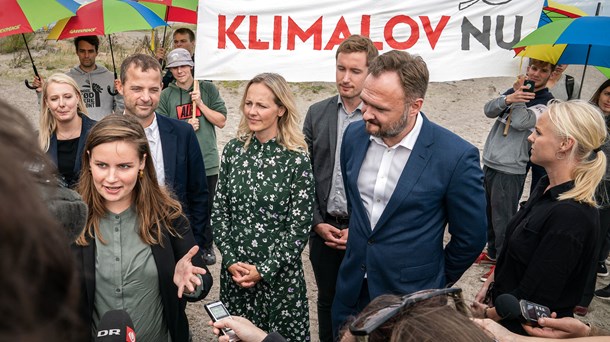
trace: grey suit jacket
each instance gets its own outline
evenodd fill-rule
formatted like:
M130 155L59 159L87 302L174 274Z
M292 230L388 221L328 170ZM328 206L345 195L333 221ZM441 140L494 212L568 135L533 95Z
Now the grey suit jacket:
M314 104L309 108L304 122L303 131L309 150L315 182L315 186L316 196L314 204L314 210L312 227L320 223L324 222L324 215L327 210L327 202L332 184L333 168L335 161L335 156L337 140L337 125L338 95L332 97Z

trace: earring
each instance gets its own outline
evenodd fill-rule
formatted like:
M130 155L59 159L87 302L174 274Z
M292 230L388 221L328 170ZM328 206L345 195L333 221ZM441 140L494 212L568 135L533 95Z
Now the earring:
M557 151L555 155L556 159L561 160L563 160L565 157L565 152L561 151Z
M139 179L142 179L144 174L143 170L140 170L139 173Z

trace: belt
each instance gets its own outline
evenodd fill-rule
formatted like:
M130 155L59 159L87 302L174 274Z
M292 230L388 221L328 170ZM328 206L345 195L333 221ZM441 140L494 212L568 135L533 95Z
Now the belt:
M341 225L345 225L349 224L349 217L338 217L327 213L325 219L326 222L329 223L333 223Z

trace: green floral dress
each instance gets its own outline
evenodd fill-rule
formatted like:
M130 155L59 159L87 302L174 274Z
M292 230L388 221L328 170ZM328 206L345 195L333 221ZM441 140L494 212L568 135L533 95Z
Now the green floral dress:
M244 142L234 139L225 146L222 158L218 185L211 219L215 234L215 242L222 255L222 261L220 298L229 308L231 314L244 316L265 331L277 331L290 341L306 341L310 339L308 305L301 254L307 242L312 220L312 209L314 194L313 179L310 160L307 154L288 150L273 139L263 144L253 137L250 144L245 150ZM235 283L227 269L231 265L240 261L255 265L263 279L251 288L245 289Z

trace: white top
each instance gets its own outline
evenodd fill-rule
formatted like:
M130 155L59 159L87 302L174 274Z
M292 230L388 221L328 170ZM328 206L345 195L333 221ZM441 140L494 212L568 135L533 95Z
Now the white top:
M153 161L156 172L159 185L164 186L165 182L165 177L162 145L160 137L159 130L156 118L156 113L154 116L152 123L148 127L144 128L147 139L149 143Z
M418 114L413 129L397 144L389 148L381 138L370 136L371 142L368 149L360 171L357 183L361 199L370 219L371 229L374 229L377 223L389 201L395 189L404 168L407 163L414 146L420 133L423 122L422 116Z

